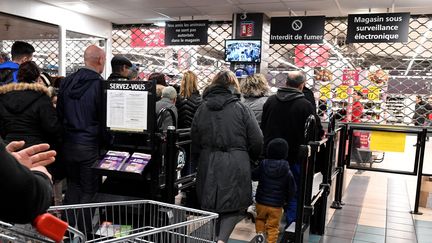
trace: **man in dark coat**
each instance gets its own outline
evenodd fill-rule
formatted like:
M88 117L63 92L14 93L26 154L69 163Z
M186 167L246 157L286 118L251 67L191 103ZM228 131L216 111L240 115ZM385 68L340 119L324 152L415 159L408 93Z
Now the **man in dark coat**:
M129 76L131 72L132 64L130 60L123 56L114 56L111 61L112 72L111 74L108 78L108 80L119 81L125 81L129 79Z
M252 204L250 159L257 159L261 152L262 146L262 134L252 111L240 101L239 97L233 93L238 93L238 83L234 73L227 71L223 71L216 75L210 87L203 94L204 102L198 109L193 120L191 131L192 143L192 159L198 162L197 177L197 195L202 209L214 212L220 213L216 232L218 239L223 242L227 242L230 234L234 228L240 212Z
M298 159L299 146L306 143L304 136L304 131L306 119L314 113L314 107L305 97L302 91L305 84L306 78L303 72L297 71L293 71L288 74L286 85L284 88L279 88L276 94L269 97L263 108L261 128L263 132L265 147L273 138L284 138L288 143L289 147L288 160L295 179L297 184L299 184L300 170L299 157ZM296 220L297 196L294 199L289 202L288 206L285 210L287 218L287 226Z
M84 55L85 67L80 69L63 80L59 91L57 108L59 119L63 124L64 143L62 149L63 159L67 169L67 189L65 197L65 204L89 203L98 189L98 178L94 173L91 168L99 156L99 147L103 139L101 116L102 93L101 86L102 78L100 74L103 72L105 63L105 52L97 46L91 45L85 51Z

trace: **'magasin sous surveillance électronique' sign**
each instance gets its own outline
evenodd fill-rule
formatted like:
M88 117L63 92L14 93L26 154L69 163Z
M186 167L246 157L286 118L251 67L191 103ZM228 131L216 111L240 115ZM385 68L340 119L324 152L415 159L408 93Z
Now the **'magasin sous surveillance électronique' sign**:
M408 36L410 13L383 13L381 14L370 14L352 15L348 15L348 29L346 43L363 43L386 42L407 42Z

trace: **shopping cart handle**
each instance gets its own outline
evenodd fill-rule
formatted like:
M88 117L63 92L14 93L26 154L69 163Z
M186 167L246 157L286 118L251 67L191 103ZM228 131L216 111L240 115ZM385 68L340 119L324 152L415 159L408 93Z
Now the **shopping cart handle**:
M68 228L68 223L65 222L49 213L45 213L45 214L40 215L34 220L33 225L39 233L55 241L56 242L61 242Z

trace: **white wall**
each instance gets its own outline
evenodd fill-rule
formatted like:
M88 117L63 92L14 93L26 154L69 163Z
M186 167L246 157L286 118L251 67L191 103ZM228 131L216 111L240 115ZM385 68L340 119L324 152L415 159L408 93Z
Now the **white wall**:
M77 32L96 36L106 38L111 38L111 31L112 27L110 22L100 19L81 14L44 3L32 0L0 0L0 12L2 12L27 18L36 20L61 26L69 30Z
M62 31L60 31L60 40L65 40L66 31L72 31L104 38L107 40L105 48L107 55L107 60L111 60L112 54L111 48L112 24L108 21L85 15L33 0L0 0L0 12L27 18L31 19L56 25L58 25ZM65 57L65 42L59 47L64 50L59 50L61 54L60 66L59 71L60 75L65 75L66 68L64 67L65 61L63 58ZM111 72L109 65L106 65L105 72L105 76Z

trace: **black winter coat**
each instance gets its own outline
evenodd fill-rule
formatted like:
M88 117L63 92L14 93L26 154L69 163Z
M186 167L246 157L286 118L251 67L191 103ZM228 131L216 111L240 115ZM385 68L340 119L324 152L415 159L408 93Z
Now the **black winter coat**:
M252 203L250 159L257 159L261 152L262 146L262 133L251 110L241 102L238 97L225 88L218 86L214 86L207 89L203 96L204 102L198 109L193 120L191 131L192 141L192 160L198 163L197 176L197 195L202 209L219 213L236 211L245 209Z
M12 83L0 87L0 128L1 134L7 143L14 141L25 140L25 147L41 143L48 143L53 147L59 143L61 138L61 125L57 118L57 114L49 96L48 89L43 85L35 83Z
M298 157L299 145L305 144L304 131L306 119L312 114L314 114L314 109L311 103L307 100L302 92L297 89L289 87L284 88L280 88L275 95L270 96L264 105L261 126L262 131L263 131L265 147L267 147L268 142L275 138L282 138L286 140L289 146L288 161L292 164L298 162Z
M296 190L296 184L292 173L290 169L288 161L284 160L276 160L266 159L261 162L258 168L254 169L252 176L252 180L259 182L255 198L256 202L267 206L276 207L281 207L292 198L294 197Z
M86 68L81 68L76 72L66 77L62 82L59 90L57 108L59 119L62 123L64 128L64 141L67 143L73 143L85 145L98 145L103 141L102 120L102 96L101 86L102 78L96 71Z
M199 93L200 92L198 92L191 94L193 95L189 98L183 98L179 96L177 100L176 105L178 112L178 128L189 128L191 127L194 116L198 108L201 104L202 103L202 99Z
M45 212L50 205L52 198L52 186L50 180L45 174L38 172L32 172L17 161L5 149L5 145L0 138L0 156L1 160L0 167L0 191L3 195L0 210L0 221L23 224L32 222L36 216Z

